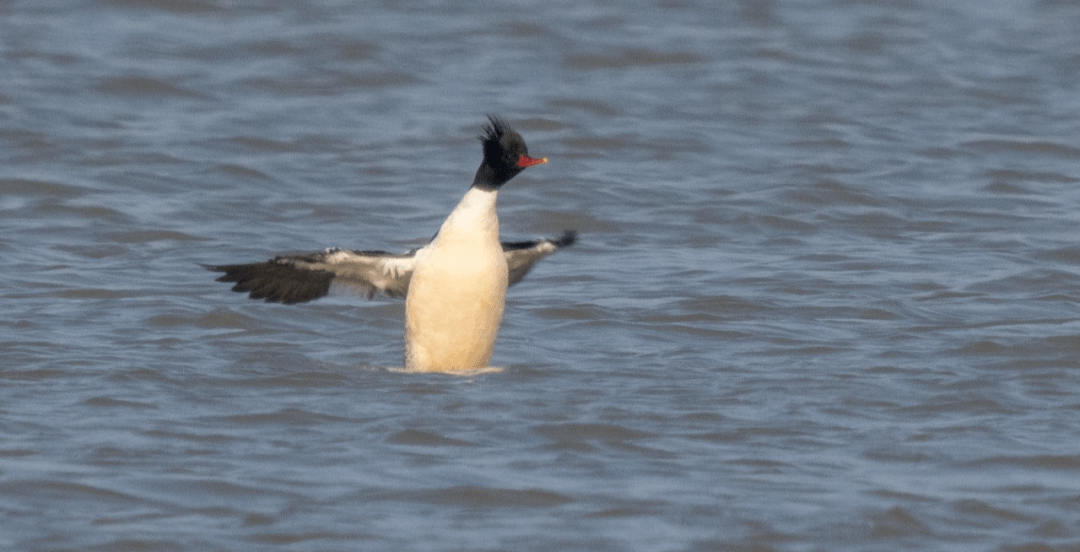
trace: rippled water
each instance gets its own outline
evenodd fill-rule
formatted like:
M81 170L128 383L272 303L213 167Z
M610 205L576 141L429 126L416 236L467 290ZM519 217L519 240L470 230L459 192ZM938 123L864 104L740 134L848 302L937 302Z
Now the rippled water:
M6 550L1076 550L1080 545L1080 22L1080 4L1062 1L853 1L404 3L196 0L0 2L0 454L0 547ZM578 229L580 244L548 259L512 291L494 361L504 371L465 377L401 373L402 303L340 296L300 306L270 305L232 294L198 264L261 260L276 253L338 247L403 250L424 242L464 192L479 161L478 133L485 113L504 115L550 163L520 175L500 194L503 236L520 240Z

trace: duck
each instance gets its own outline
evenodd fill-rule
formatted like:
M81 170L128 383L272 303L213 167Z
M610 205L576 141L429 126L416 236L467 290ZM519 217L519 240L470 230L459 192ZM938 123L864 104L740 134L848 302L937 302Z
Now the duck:
M525 140L500 117L489 115L481 136L483 159L467 191L427 244L406 253L330 248L314 253L279 255L265 262L242 264L202 265L211 271L224 273L215 281L233 283L232 291L272 303L297 304L327 296L333 286L342 286L370 299L377 295L405 299L405 370L419 372L466 372L488 368L503 317L508 286L521 282L539 260L576 243L577 233L569 229L556 238L509 242L500 241L497 199L500 188L527 168L548 163L547 157L530 157Z

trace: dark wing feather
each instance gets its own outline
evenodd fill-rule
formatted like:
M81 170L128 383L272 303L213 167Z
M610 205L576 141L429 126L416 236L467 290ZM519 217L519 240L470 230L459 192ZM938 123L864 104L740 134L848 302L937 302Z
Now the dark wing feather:
M331 284L345 286L369 298L380 292L392 297L404 297L407 292L415 259L412 253L400 255L379 251L354 251L339 249L329 249L323 252L303 255L283 255L262 263L235 265L205 266L208 270L226 273L216 281L234 282L233 291L249 293L249 298L289 304L310 301L324 296L329 292Z
M539 260L563 248L573 245L577 238L576 231L565 231L560 237L554 240L546 239L531 241L509 242L503 242L502 247L509 267L509 284L512 285L521 281Z

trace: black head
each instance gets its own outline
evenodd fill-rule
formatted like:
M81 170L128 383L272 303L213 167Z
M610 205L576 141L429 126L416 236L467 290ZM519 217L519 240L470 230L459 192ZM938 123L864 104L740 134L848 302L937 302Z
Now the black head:
M484 125L485 135L480 137L483 145L483 162L477 173L474 185L497 189L515 176L527 167L548 162L546 158L533 158L528 156L527 147L523 138L498 117L488 115L489 123Z

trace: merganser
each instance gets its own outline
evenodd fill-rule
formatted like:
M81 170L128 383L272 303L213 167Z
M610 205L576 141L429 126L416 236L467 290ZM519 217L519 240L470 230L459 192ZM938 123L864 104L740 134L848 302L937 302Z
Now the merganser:
M527 167L547 163L547 158L529 157L524 139L499 118L489 115L482 140L484 157L471 186L428 244L405 254L332 248L315 254L281 255L263 263L203 266L209 270L226 273L216 281L235 283L231 291L250 293L249 298L289 304L304 302L325 296L333 283L350 287L370 299L377 293L406 299L405 348L406 370L452 372L473 370L488 367L503 314L507 287L522 280L540 259L576 242L576 232L566 231L559 238L517 242L500 242L496 203L498 189Z

